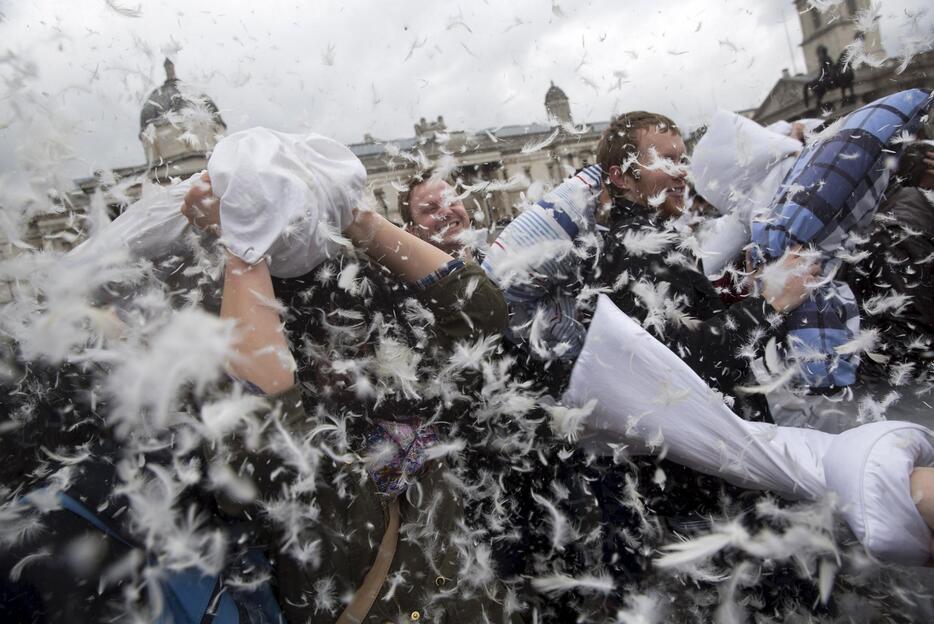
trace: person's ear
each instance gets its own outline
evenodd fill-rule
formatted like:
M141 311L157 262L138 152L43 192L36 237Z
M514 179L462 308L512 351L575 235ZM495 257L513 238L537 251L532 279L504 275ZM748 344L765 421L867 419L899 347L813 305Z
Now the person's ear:
M633 191L635 183L638 178L636 172L628 173L624 173L622 169L619 165L610 166L607 176L612 184L619 189L625 191Z

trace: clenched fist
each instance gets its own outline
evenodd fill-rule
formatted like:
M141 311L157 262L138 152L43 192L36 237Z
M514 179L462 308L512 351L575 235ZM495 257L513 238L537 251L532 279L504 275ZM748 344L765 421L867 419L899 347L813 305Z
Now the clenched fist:
M210 232L216 236L220 234L220 202L213 194L209 175L204 171L200 180L195 182L185 195L181 209L182 213L194 227Z

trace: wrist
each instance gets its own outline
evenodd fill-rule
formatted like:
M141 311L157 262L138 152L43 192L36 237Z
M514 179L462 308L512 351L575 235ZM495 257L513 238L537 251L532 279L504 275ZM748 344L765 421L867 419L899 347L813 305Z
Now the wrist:
M382 219L380 215L372 211L366 210L355 210L352 223L342 232L353 242L355 246L365 249L370 245L375 237L377 229Z
M252 270L253 266L234 254L229 249L226 253L226 266L227 270L239 272Z

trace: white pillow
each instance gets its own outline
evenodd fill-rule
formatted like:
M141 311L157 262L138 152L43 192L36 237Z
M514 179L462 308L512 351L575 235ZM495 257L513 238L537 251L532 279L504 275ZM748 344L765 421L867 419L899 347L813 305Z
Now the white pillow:
M289 134L258 127L228 135L217 144L208 163L214 193L220 198L222 241L232 253L252 265L268 255L271 274L280 277L294 277L309 272L337 251L338 243L333 239L351 222L353 210L361 199L367 172L358 158L344 145L318 134ZM182 197L201 175L196 173L187 180L163 187L145 185L142 198L96 235L74 250L72 254L84 254L118 245L125 245L134 257L154 258L187 253L184 231L190 226L180 211Z
M311 271L339 249L334 239L352 220L352 212L361 198L366 175L363 165L347 147L328 138L315 134L300 135L277 132L263 128L254 128L227 136L217 144L208 164L213 190L220 201L222 241L233 254L253 265L268 254L271 272L278 277L295 277Z

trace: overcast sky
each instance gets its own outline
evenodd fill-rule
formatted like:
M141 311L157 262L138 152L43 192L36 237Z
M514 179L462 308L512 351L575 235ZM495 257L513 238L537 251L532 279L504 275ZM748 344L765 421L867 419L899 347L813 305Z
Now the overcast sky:
M686 126L700 125L718 106L736 110L758 106L785 68L803 71L798 15L791 0L530 0L457 2L324 0L283 2L91 0L0 0L0 176L0 195L21 181L24 161L59 182L103 168L143 163L138 113L149 92L164 81L162 62L166 54L174 58L179 78L215 100L231 132L258 124L288 131L312 129L348 143L362 140L365 132L384 139L411 136L417 118L443 115L450 129L476 129L545 120L544 95L552 80L568 94L575 121L600 121L625 110L646 109L667 113ZM931 14L916 16L927 0L887 0L881 4L883 40L889 54L896 54L906 34L931 36Z

